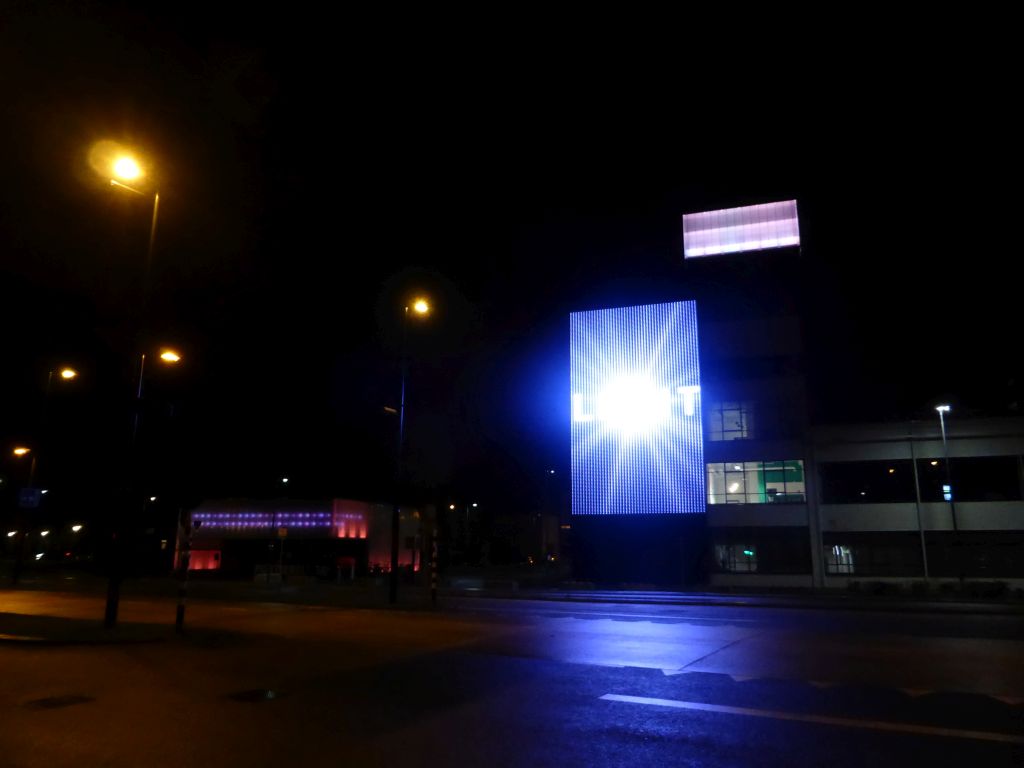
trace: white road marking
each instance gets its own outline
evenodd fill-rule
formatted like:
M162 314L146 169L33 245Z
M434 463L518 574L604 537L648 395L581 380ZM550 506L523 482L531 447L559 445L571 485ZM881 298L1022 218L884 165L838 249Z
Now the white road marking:
M601 695L601 700L719 713L855 728L932 736L990 741L1014 744L1024 744L1024 737L1001 733L947 728L904 723L856 719L711 704L705 703L614 694Z

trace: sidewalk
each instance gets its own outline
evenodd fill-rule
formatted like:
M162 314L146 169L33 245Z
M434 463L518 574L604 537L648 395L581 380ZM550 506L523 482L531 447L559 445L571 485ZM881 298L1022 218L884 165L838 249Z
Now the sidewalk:
M101 621L45 615L0 613L0 645L38 646L57 645L96 645L152 643L167 640L173 635L173 627L139 623L119 623L115 629L104 629Z

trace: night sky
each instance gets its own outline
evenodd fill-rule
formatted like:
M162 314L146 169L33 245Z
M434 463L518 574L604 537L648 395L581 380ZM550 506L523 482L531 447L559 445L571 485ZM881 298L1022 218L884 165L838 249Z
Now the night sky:
M1009 413L1020 392L1019 310L1011 204L1016 176L1005 149L1011 124L996 60L964 65L878 42L872 66L800 47L761 52L751 61L613 25L597 33L568 24L431 18L431 33L408 18L404 30L363 19L143 12L87 2L12 5L0 32L0 181L0 316L5 348L0 398L1 473L17 481L24 468L9 458L9 447L36 434L46 370L67 360L83 370L75 386L52 393L41 479L83 505L99 505L124 468L133 341L138 321L149 217L149 201L109 187L86 162L92 143L110 138L141 149L162 202L143 338L179 345L187 358L178 369L154 371L145 422L153 488L189 503L210 495L274 495L287 474L292 495L387 498L397 424L383 408L397 404L402 305L416 291L431 296L437 311L410 329L409 465L421 499L479 498L496 508L520 509L536 503L547 467L568 470L568 311L629 302L686 298L679 215L684 212L795 197L801 202L805 281L815 289L808 323L816 419L842 421L927 415L938 398L950 398L960 413Z

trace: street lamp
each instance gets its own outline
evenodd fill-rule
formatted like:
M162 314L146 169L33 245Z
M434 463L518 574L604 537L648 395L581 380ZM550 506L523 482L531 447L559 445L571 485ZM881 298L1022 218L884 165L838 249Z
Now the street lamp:
M389 582L389 602L393 604L397 602L399 552L400 514L399 500L403 476L404 425L406 402L406 385L408 370L408 329L411 309L413 314L425 318L432 308L425 297L416 297L404 307L402 329L400 402L398 411L399 425L395 475L395 486L391 525L391 566Z
M944 495L949 503L953 528L954 532L958 532L958 527L956 515L954 497L951 478L951 471L947 438L944 420L944 414L951 412L951 406L946 404L936 406L936 410L939 414L941 435L944 449L946 484L944 491Z
M159 191L152 187L147 190L136 185L147 176L145 163L141 161L130 151L113 141L100 141L90 149L89 160L94 170L112 186L122 189L144 198L152 197L152 210L143 276L139 317L144 318L147 304L150 274L158 221L160 197ZM110 578L108 584L104 621L104 627L109 628L116 626L121 576L119 563L121 542L116 530L119 524L115 522L112 545ZM143 351L139 357L138 377L135 386L136 406L132 417L131 450L133 454L136 446L146 355ZM161 359L168 363L178 362L181 356L174 352L174 358L165 357L166 350L161 352ZM137 331L140 338L142 328L141 321Z

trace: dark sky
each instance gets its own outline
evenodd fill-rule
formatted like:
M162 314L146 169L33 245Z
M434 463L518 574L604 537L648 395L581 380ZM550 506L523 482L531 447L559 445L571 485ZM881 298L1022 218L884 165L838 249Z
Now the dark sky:
M201 495L274 493L277 477L290 475L294 493L384 497L396 425L383 408L397 400L402 299L421 288L433 298L437 312L410 333L409 462L424 493L484 496L504 504L529 496L547 466L567 469L567 311L622 301L671 298L683 291L678 217L682 212L790 197L800 199L807 283L816 287L811 326L820 417L839 420L924 414L937 397L952 398L963 411L1004 412L1019 390L1018 294L1012 226L1017 159L1008 150L1011 125L1004 64L991 56L965 64L937 46L907 47L895 37L848 51L785 44L741 58L742 41L679 39L652 19L635 26L608 19L601 29L572 20L442 18L390 20L275 14L151 13L95 2L11 5L0 36L3 101L0 131L0 317L5 341L0 428L4 445L33 437L47 367L68 358L84 370L80 383L51 397L52 465L98 497L122 465L133 336L139 314L149 202L105 185L86 162L90 145L104 137L142 148L161 193L161 213L145 324L147 344L166 339L184 348L185 364L153 376L149 440L164 469L151 482ZM7 475L22 471L5 458Z

